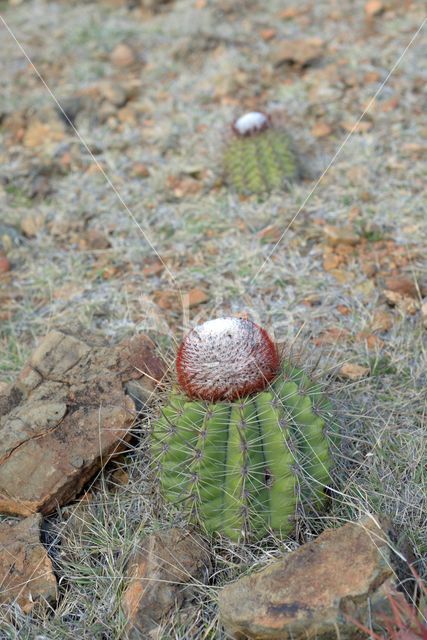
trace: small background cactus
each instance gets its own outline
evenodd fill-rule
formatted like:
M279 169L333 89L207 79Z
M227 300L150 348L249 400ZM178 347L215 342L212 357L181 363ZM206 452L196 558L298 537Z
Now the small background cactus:
M259 539L271 530L285 535L293 529L295 512L298 501L317 508L325 502L325 486L329 485L331 463L330 440L325 434L333 422L330 403L321 392L320 385L310 380L302 370L288 362L283 362L273 382L263 381L264 389L236 399L211 401L217 394L209 384L194 399L179 391L173 392L154 429L152 454L159 473L161 489L165 498L178 506L211 533L222 533L234 541L240 538ZM243 341L234 344L243 353L237 367L245 380L244 363L250 361L251 366L259 354L251 352L251 345L257 344L262 330L248 320L221 319L223 333L231 335L229 329L242 322L247 347L242 347ZM198 330L193 330L183 344L185 352L192 354L191 343L198 345L199 358L201 337L207 339L202 325ZM232 347L227 348L216 356L215 368L227 375L224 365ZM272 361L265 362L265 353L259 362L268 369ZM231 362L236 377L236 360L232 358ZM269 345L273 344L266 334L263 338ZM216 328L213 337L219 337ZM208 398L203 397L208 389Z
M233 135L227 146L224 157L224 168L226 181L240 193L245 194L259 194L270 191L276 188L282 188L297 177L299 172L297 159L293 151L290 138L282 129L274 127L267 116L258 112L245 114L233 124Z

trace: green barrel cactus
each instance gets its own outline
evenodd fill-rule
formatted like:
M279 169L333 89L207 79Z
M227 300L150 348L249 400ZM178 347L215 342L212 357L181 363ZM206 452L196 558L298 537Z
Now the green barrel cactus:
M242 194L261 194L277 188L282 188L296 178L299 172L297 159L293 151L289 136L283 130L272 127L269 117L259 112L252 112L240 117L233 125L233 135L226 148L224 158L224 171L226 181L238 192Z
M288 362L281 362L276 347L264 330L251 321L238 318L221 318L204 323L192 330L182 344L177 359L178 380L181 389L173 392L153 430L152 455L159 474L161 491L165 499L184 510L210 533L220 533L232 539L259 539L270 531L284 535L292 531L297 503L302 502L314 508L322 507L326 499L325 489L330 482L332 440L327 434L333 423L330 403L322 393L319 384L310 380L302 370Z

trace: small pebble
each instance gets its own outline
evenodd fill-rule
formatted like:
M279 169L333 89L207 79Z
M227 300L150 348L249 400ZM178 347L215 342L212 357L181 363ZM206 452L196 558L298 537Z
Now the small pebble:
M121 68L129 67L135 63L135 55L131 47L122 43L117 45L113 50L110 56L110 60L114 66Z

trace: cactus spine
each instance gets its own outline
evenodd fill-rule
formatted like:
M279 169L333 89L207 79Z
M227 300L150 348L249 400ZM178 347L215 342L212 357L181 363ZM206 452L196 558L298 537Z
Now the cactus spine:
M320 391L319 386L310 380L302 370L287 362L282 364L278 375L265 389L231 401L190 398L180 392L174 392L155 426L152 445L152 453L159 472L161 490L166 499L183 509L209 532L222 534L235 541L242 537L260 539L270 530L285 535L294 527L293 520L298 500L317 508L325 502L324 488L330 483L330 439L325 435L332 420L330 403Z

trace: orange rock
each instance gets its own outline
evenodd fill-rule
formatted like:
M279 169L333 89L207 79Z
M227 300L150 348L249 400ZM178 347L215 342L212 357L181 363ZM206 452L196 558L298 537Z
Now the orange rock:
M314 344L317 346L325 345L329 345L348 340L352 336L348 330L338 327L331 327L326 329L317 336L314 340Z
M383 2L380 1L382 0L368 0L365 4L364 8L365 12L368 17L372 17L380 15L384 10L385 8Z
M202 188L202 183L199 181L189 177L185 178L181 178L177 176L171 176L167 177L167 187L171 189L176 197L180 198L184 197L188 195L193 195L199 192Z
M305 14L309 12L310 6L291 6L284 9L279 12L278 17L281 19L288 20Z
M335 246L340 244L355 245L360 242L360 238L355 231L353 227L347 225L347 226L338 227L338 226L328 224L323 227L323 231L325 235L327 243L331 246Z
M359 380L365 377L369 374L370 368L366 367L357 364L347 363L342 365L339 371L339 376L343 378L349 379L355 381Z
M189 291L184 298L184 305L187 300L189 308L194 307L206 302L209 300L209 295L205 290L198 288L194 288Z
M398 98L394 97L387 100L382 101L379 106L379 107L383 112L387 112L391 111L395 109L399 106L400 103Z
M366 84L379 82L381 78L380 74L375 71L371 71L364 74L364 81Z
M308 65L323 56L325 48L325 43L321 38L315 37L285 41L279 45L274 53L273 58L274 64L277 66L287 63L294 64L301 67Z
M357 133L366 133L372 128L373 124L370 120L363 120L359 122L356 120L354 121L346 121L342 123L342 127L348 132Z
M128 67L134 64L136 59L134 53L132 49L128 44L121 43L116 45L112 52L111 51L110 59L113 65L117 67L122 68Z
M341 244L337 244L334 248L334 252L335 250L336 254L344 258L348 258L350 256L354 254L354 250L353 245L349 244L339 243Z
M143 178L148 177L150 174L149 168L145 165L141 163L135 163L132 168L132 175L136 177Z
M158 290L153 293L153 298L155 302L161 309L166 310L172 310L177 311L181 308L181 303L179 295L176 290Z
M384 310L379 309L374 312L373 319L371 325L371 329L374 333L375 331L384 332L390 330L394 324L394 320L392 314Z
M267 226L258 232L257 236L265 243L271 243L279 241L284 230L284 229L276 225L272 224Z
M144 266L142 272L144 276L149 277L153 276L154 275L158 275L164 271L165 267L164 263L160 262L159 260L155 260L155 261L149 263Z
M121 486L127 485L129 481L129 473L123 469L119 468L121 469L117 469L111 474L110 478L113 484Z
M324 255L323 263L323 267L325 271L330 271L337 268L340 265L342 261L341 257L336 254L329 254L325 256Z
M401 294L399 295L410 297L415 299L419 299L419 292L417 287L416 282L413 278L405 276L393 276L385 279L385 287L387 290L395 292Z
M320 121L315 124L311 130L312 135L318 138L326 137L330 135L332 132L332 128L327 123L323 121Z
M47 602L53 605L57 598L57 586L52 564L46 550L40 541L40 526L42 518L40 513L22 520L5 520L0 523L0 603L17 603L25 613L30 613L34 606L41 602Z
M337 311L341 314L345 316L350 315L351 311L351 309L345 305L341 304L337 306Z
M270 28L268 29L263 29L260 33L261 38L265 41L269 41L274 38L277 34L277 33L276 29Z
M373 334L365 332L359 332L355 337L355 341L360 342L365 342L368 349L379 349L384 345L384 341L377 336Z
M369 625L372 615L378 615L387 605L387 596L392 586L393 570L390 564L390 555L386 534L371 515L361 522L349 523L335 530L326 530L314 542L310 542L274 561L260 571L251 573L224 587L219 593L219 607L220 619L226 629L227 637L278 640L302 640L310 638L356 638L355 628L348 619L349 615Z
M24 217L21 221L20 226L23 233L28 237L35 237L38 233L44 226L45 222L45 218L44 214L40 213L30 213Z
M0 253L0 274L5 273L9 271L11 267L10 262L5 253L1 252Z
M328 272L340 283L343 284L349 283L348 282L353 279L353 274L350 272L346 270L342 269L333 269Z
M397 292L390 290L384 290L383 293L386 300L389 305L394 307L395 306L400 309L404 313L411 315L415 315L417 312L420 306L419 302L408 296L404 296Z
M33 120L29 124L23 136L23 144L25 147L32 148L49 145L63 140L64 136L64 130L62 124L58 121L53 122L48 124L37 120Z

